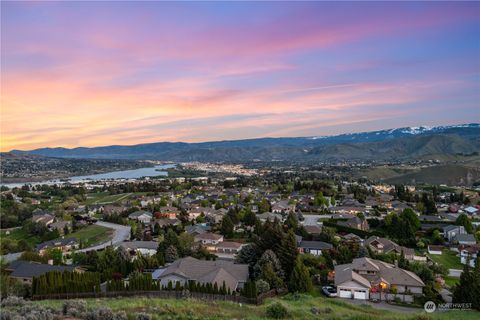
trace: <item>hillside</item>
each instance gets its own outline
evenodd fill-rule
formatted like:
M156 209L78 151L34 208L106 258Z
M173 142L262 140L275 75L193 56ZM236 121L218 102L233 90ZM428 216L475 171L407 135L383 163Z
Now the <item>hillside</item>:
M461 126L405 128L323 137L275 138L265 138L245 140L206 142L202 143L164 142L126 146L112 146L68 149L64 148L46 148L27 151L12 150L17 154L35 154L49 157L68 158L157 160L180 161L239 162L259 160L268 161L277 160L300 161L340 161L344 160L375 161L384 161L430 159L448 160L460 154L467 155L480 151L480 124L459 125Z
M144 161L118 160L84 159L70 159L47 157L34 154L18 153L6 152L8 153L0 153L0 172L1 182L5 183L31 181L41 181L53 178L59 178L68 177L74 175L84 175L100 173L112 171L123 170L152 166L152 164Z
M137 314L142 313L150 315L154 319L273 319L268 317L266 311L270 305L279 302L286 307L289 313L288 319L365 319L373 320L382 319L398 320L435 319L452 319L462 320L477 319L478 313L474 311L461 311L439 312L427 316L422 309L401 308L405 312L382 310L379 306L373 307L366 305L358 305L337 299L330 299L305 295L289 295L282 298L269 299L261 306L244 305L228 302L205 302L194 300L169 300L154 298L145 298L87 299L87 307L92 308L107 307L115 311L124 311L132 318ZM63 302L59 300L55 301L40 301L35 303L45 306L61 309Z

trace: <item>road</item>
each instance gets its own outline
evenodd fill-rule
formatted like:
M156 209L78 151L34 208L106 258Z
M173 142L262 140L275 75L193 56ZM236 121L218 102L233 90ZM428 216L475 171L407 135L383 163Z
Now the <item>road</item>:
M78 252L86 252L96 250L101 250L111 245L115 245L130 239L130 233L131 227L102 221L97 221L96 224L97 225L109 228L114 230L114 234L112 239L104 243L90 247L78 250Z

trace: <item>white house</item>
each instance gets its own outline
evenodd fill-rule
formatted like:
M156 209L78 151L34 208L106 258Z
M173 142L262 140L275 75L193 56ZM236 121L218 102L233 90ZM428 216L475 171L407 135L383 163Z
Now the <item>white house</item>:
M335 270L335 283L339 297L344 298L366 300L370 298L370 292L385 291L395 288L396 292L414 295L422 295L424 284L422 280L414 273L397 267L396 266L385 262L364 257L364 258L355 258L351 264L336 265Z
M474 246L470 246L465 248L460 251L460 260L462 264L467 264L467 260L471 267L475 267L475 264L480 250L479 247Z
M152 213L145 211L140 210L132 213L128 216L129 219L136 220L145 224L149 224L151 222L153 215L152 217Z

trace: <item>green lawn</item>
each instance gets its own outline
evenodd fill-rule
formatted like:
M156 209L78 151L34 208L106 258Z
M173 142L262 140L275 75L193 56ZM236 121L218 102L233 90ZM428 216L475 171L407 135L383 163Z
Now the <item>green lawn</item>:
M137 313L143 312L148 314L154 319L267 319L266 312L269 305L279 302L285 306L289 313L289 319L350 319L362 320L389 319L408 320L427 319L431 320L438 319L452 319L461 320L478 319L478 313L473 311L456 311L437 313L427 316L422 309L412 313L403 313L381 310L365 305L354 305L338 299L334 299L304 295L288 295L281 298L268 299L263 305L257 306L225 302L204 302L196 300L179 300L139 297L131 298L99 299L86 299L88 307L108 307L115 311L124 311L132 318ZM34 302L54 308L61 308L63 302L58 300ZM319 312L318 316L312 313L312 308L316 308Z
M4 239L9 239L17 241L22 240L26 240L30 245L34 246L39 243L41 242L40 238L37 236L29 234L24 230L21 228L19 229L11 230L7 236L6 231L1 231L1 238Z
M460 263L460 259L455 252L454 252L450 250L443 250L443 251L442 255L429 255L432 260L444 266L448 269L463 269L463 265Z
M458 284L460 279L458 278L456 278L447 276L445 277L444 278L445 282L449 287L453 287L454 285Z
M114 231L112 229L97 225L91 225L80 229L75 232L68 234L67 237L74 237L78 239L76 240L82 241L84 247L86 247L102 243L107 241L112 238Z
M146 192L128 193L117 194L111 195L107 192L101 192L97 193L93 193L87 194L87 198L85 202L86 205L101 204L119 203L126 200L132 196L135 195L143 195L147 194Z

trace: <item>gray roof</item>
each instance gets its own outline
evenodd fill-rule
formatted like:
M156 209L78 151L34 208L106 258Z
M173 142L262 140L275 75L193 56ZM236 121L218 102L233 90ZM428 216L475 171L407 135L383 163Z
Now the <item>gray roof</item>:
M220 287L225 280L225 285L234 291L237 287L239 282L246 282L249 276L248 265L244 264L236 264L230 261L220 260L213 261L205 260L199 260L192 257L188 257L177 260L167 267L159 276L160 279L168 276L174 274L189 280L194 280L201 283L217 283Z
M452 231L457 229L461 227L460 226L454 225L448 225L443 227L443 231L446 232Z
M10 275L11 277L26 278L31 278L40 276L48 272L56 271L61 272L68 271L73 272L76 267L72 266L57 266L28 261L16 261L10 264L9 269L12 269L13 271Z
M152 217L152 213L147 211L139 210L141 211L137 211L130 214L129 215L128 217L131 218L137 218L144 214L150 217Z
M139 249L143 249L156 250L158 247L158 242L154 241L127 241L119 244L119 246L121 246L125 248L126 249L130 249L134 250Z
M302 240L299 245L299 247L307 249L311 249L328 250L333 248L333 246L332 244L320 241L306 241Z
M476 242L475 236L471 234L458 234L455 236L455 240L459 242L461 241L466 242Z
M36 246L36 250L42 250L48 248L52 248L69 245L74 245L78 244L78 242L76 238L72 237L73 238L56 239L48 241L41 243Z
M365 258L358 258L353 260L351 264L340 265L335 267L335 284L338 285L346 281L353 280L365 285L368 283L375 283L379 281L385 281L391 285L411 286L424 287L425 285L421 279L414 273L397 267L396 266L385 262L364 257ZM357 273L360 271L373 271L374 273L367 275L361 275Z

